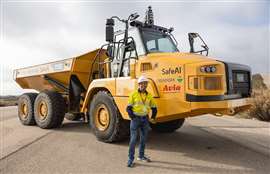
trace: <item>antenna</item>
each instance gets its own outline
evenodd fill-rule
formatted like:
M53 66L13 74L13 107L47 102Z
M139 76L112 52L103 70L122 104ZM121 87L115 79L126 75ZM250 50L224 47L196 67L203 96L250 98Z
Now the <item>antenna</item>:
M152 8L153 7L149 6L147 12L146 10L145 20L145 24L152 25L154 25L154 18Z

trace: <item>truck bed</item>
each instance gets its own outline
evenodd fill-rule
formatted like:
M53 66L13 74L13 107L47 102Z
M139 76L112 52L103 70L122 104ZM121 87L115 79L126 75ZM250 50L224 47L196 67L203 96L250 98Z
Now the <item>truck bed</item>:
M91 80L90 72L93 72L97 70L97 64L92 64L99 49L95 50L87 53L77 57L62 60L43 64L14 70L13 79L24 89L34 89L38 91L47 90L52 90L60 92L64 92L65 87L68 90L71 75L76 75L86 90ZM59 88L55 83L51 83L52 80L60 83L64 88ZM101 60L106 58L105 52L101 49ZM48 82L48 78L51 79ZM93 68L93 70L90 69Z

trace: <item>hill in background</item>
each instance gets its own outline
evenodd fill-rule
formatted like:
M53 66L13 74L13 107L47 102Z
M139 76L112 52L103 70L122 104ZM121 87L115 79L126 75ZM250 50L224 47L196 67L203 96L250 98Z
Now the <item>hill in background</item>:
M255 74L253 75L252 76L252 89L255 90L261 90L268 89L267 83L265 83L266 80L264 79L268 76L263 77L261 74Z
M17 105L17 101L19 96L16 96L8 95L6 96L0 96L0 107L3 106L12 106Z
M270 88L270 74L262 74L262 75L264 82L268 88L269 90Z

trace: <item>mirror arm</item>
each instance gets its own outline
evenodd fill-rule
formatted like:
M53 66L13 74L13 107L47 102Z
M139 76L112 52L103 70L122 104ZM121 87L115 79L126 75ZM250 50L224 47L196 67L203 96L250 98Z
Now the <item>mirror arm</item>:
M178 45L178 43L173 34L169 33L169 34L173 39L176 44L177 47Z
M193 38L189 36L190 49L190 53L194 53L194 47L193 42L194 44L194 39Z
M207 45L199 34L196 33L196 34L193 38L192 34L194 33L190 33L188 34L189 38L190 49L190 53L198 53L202 54L202 52L206 51L206 56L208 56L209 50L208 46ZM194 37L199 37L199 38L202 42L204 45L201 46L205 49L198 51L194 51Z

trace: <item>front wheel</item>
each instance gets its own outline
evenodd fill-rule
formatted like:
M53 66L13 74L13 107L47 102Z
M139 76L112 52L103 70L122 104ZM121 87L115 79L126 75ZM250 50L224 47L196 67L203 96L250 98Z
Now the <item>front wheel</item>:
M180 119L179 119L166 122L161 123L151 124L150 125L153 131L158 132L165 133L169 133L173 132L182 126L185 120L184 118Z
M90 105L89 113L90 117L90 125L95 135L99 141L108 142L106 143L114 142L122 140L128 136L129 132L129 122L123 119L113 99L113 98L108 92L104 91L100 91L94 96Z

